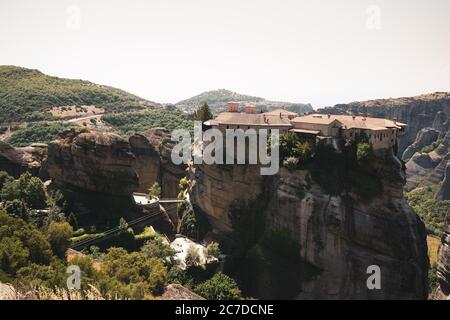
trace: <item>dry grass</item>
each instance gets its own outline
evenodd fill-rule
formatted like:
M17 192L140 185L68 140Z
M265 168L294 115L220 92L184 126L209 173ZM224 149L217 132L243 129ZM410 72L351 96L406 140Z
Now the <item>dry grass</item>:
M436 265L437 259L438 250L440 243L440 239L437 237L430 235L428 236L427 237L428 251L428 255L430 260L430 264L432 267L435 263Z
M96 107L96 106L91 105L89 106L80 106L82 107L78 108L75 106L53 107L50 111L53 116L59 118L63 118L84 117L98 114L102 114L104 113L104 109Z

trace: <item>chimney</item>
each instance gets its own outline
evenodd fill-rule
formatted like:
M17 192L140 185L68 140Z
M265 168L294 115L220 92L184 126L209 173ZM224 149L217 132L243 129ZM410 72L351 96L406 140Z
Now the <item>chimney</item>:
M356 118L355 114L354 116L353 114L352 119L355 120Z
M239 103L237 102L229 102L227 107L227 111L230 112L239 112Z
M256 114L256 106L253 104L246 104L245 107L245 113L248 114Z
M331 116L331 115L329 114L327 115L330 120Z

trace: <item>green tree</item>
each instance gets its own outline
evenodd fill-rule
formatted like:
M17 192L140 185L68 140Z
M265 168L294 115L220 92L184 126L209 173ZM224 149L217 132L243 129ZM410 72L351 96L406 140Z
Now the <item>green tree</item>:
M9 215L27 220L28 220L29 210L26 205L22 200L18 199L13 199L15 200L10 200L6 201L3 205L5 210Z
M71 225L74 230L78 229L78 224L76 216L73 212L71 212L68 217L68 223Z
M310 143L306 142L297 142L293 150L295 155L299 160L299 162L304 163L311 159L311 158L313 154L313 150Z
M128 224L126 220L122 217L121 219L120 217L119 224L119 229L123 232L125 232L128 228Z
M205 298L209 300L237 300L241 298L241 292L238 286L235 281L231 278L222 273L218 273L210 279L200 284L195 288L195 292Z
M198 253L196 248L192 245L190 245L187 252L185 259L185 262L186 268L190 268L199 266L200 264L200 257Z
M216 258L216 259L219 258L220 252L220 248L218 243L213 241L207 245L207 255L209 259Z
M142 246L141 251L145 256L149 258L153 257L163 259L161 260L165 261L168 259L170 260L176 253L176 251L170 247L171 246L164 242L161 236L157 236L152 239L149 240Z
M196 238L198 233L198 225L194 210L193 209L192 205L189 201L185 201L185 206L181 206L180 208L179 217L181 214L181 218L179 224L179 233L191 238Z
M14 180L7 180L4 184L0 194L2 200L5 201L19 199L23 201L28 207L35 209L43 209L46 205L46 199L45 190L42 181L38 178L33 176L29 173L23 173L18 179Z
M160 259L156 258L149 258L140 252L127 253L123 248L110 248L106 254L102 268L107 275L115 279L122 284L129 285L136 288L136 285L144 285L143 290L138 291L144 294L149 293L157 294L162 293L167 282L167 271ZM142 295L140 298L144 298Z
M64 258L66 250L70 247L71 240L70 240L73 235L73 228L67 223L60 223L53 221L49 225L47 229L47 237L50 244L54 253L60 258Z
M195 113L195 120L197 120L203 122L207 121L213 118L213 115L207 103L205 103L200 107L199 107Z
M25 248L23 244L19 239L12 237L3 237L0 242L0 268L4 271L9 274L13 274L20 268L24 266L28 263L29 251Z
M53 257L49 242L43 232L31 224L19 218L12 217L0 211L0 269L8 273L13 274L20 268L25 266L30 263L44 264L48 264Z
M370 160L373 154L373 150L372 146L368 143L366 142L361 142L357 144L357 151L356 153L358 162L366 162Z
M161 188L158 182L155 182L149 189L149 195L151 199L159 198L161 195Z
M9 174L8 173L4 171L0 171L0 191L3 188L4 184L8 181L14 180L13 177L9 176Z

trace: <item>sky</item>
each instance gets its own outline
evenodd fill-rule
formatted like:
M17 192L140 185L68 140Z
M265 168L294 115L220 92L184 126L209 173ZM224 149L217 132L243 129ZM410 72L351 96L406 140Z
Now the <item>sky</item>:
M150 100L166 103L174 103L208 90L223 88L272 100L311 103L315 108L360 100L418 95L438 91L450 91L450 0L183 0L0 0L0 64L20 66L37 69L49 75L86 80L120 88Z

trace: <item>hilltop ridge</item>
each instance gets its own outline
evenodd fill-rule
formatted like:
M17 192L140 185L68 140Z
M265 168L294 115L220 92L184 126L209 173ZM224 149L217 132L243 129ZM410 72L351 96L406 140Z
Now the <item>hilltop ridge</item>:
M29 121L47 120L51 118L50 109L56 106L73 106L94 105L111 112L120 111L120 112L148 108L154 108L160 106L158 103L146 100L122 90L108 86L96 84L88 81L62 78L47 75L38 70L25 68L16 66L4 65L0 67L0 122Z
M252 96L239 93L225 89L218 89L204 92L191 98L180 101L176 105L177 108L186 112L193 112L199 106L207 102L213 113L217 114L224 111L228 102L233 101L243 104L248 103L252 103L256 105L258 111L271 111L280 108L301 114L313 111L311 104L286 102L278 101L271 101L261 97Z

